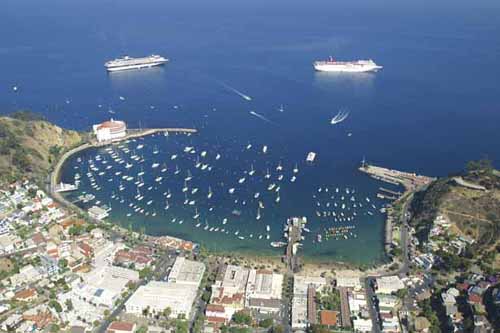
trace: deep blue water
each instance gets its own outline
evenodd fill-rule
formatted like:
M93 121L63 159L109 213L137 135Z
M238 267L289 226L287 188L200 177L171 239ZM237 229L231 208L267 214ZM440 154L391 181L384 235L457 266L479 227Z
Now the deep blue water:
M173 126L194 127L201 130L191 143L231 151L224 163L241 169L242 150L247 143L270 146L269 163L303 161L307 151L316 151L318 156L314 169L301 168L304 172L295 185L305 193L283 196L283 208L275 210L277 226L285 215L311 209L305 202L319 186L353 187L373 199L379 184L355 171L362 157L381 165L437 176L460 170L468 160L488 156L498 165L500 161L500 87L498 83L500 51L500 4L494 0L474 3L455 1L402 3L395 1L376 3L369 1L188 1L89 1L78 3L57 0L46 3L8 0L2 3L0 14L0 108L4 113L24 107L42 113L50 120L65 127L84 129L111 116L126 120L130 127ZM383 216L375 216L369 220L357 222L358 239L306 247L306 253L360 262L381 260ZM376 74L350 75L326 75L312 71L311 62L331 55L343 59L372 58L385 68ZM126 54L137 56L158 52L172 60L163 68L107 75L103 67L104 61ZM199 233L168 227L166 231L214 245L213 241ZM350 109L349 119L332 127L328 121L341 108ZM227 90L221 83L231 86L252 97L250 102ZM269 123L249 114L253 110L273 121ZM133 222L138 225L152 225L146 217ZM241 242L219 242L240 250ZM151 232L162 233L157 223L149 228ZM119 209L113 209L113 216L120 223ZM180 149L184 143L179 136L176 147ZM282 103L286 112L277 111Z

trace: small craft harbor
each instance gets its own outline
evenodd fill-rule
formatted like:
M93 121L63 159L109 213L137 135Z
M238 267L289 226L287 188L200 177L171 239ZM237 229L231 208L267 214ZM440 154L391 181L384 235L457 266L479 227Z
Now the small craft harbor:
M192 128L151 128L149 129L128 129L127 134L122 137L111 140L92 140L70 150L65 153L57 163L53 171L50 176L50 191L54 198L67 207L76 207L75 202L71 202L67 200L56 190L60 180L62 168L67 160L72 156L86 149L101 147L158 133L174 133L191 135L198 132ZM428 183L431 178L420 176L413 174L383 168L363 163L359 170L368 174L375 179L395 185L401 185L405 188L405 192L402 197L416 189L420 185ZM286 245L285 250L281 259L291 271L296 271L299 269L298 258L298 250L300 246L300 232L298 237L291 235L291 239L286 239ZM381 209L382 212L387 213L387 217L385 225L385 238L384 242L386 254L389 254L392 244L393 234L393 220L392 209L390 207ZM399 200L402 194L399 192L380 187L381 192L377 195L379 199L394 200ZM339 261L336 261L331 263L333 265L352 266ZM228 255L223 250L219 255ZM241 254L243 258L246 254ZM307 263L306 259L303 263Z

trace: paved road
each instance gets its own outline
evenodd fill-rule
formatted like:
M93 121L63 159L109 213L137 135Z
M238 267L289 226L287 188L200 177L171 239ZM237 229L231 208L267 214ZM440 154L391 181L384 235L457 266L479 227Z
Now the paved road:
M408 203L411 202L413 195L411 195L405 202L402 208L402 211L400 237L402 253L402 263L400 267L397 271L388 271L376 276L369 276L365 278L365 287L367 300L367 304L369 307L369 311L373 326L372 332L377 333L381 333L381 324L379 314L374 306L373 297L375 293L371 286L374 280L379 277L391 275L398 275L402 277L407 275L410 271L409 248L409 236L408 232L409 228L409 223Z

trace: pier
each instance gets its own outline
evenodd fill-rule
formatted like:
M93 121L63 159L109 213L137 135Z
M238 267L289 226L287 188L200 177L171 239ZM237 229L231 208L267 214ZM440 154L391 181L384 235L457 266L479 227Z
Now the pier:
M375 179L396 185L401 185L405 188L405 192L413 191L420 187L427 185L431 182L435 180L435 178L419 175L412 173L406 172L390 169L385 168L363 163L359 169L360 171L365 173ZM393 194L399 193L384 189L386 190L384 191Z
M299 266L299 262L297 254L301 239L302 235L302 230L306 223L307 223L307 219L304 217L300 218L294 217L287 220L285 231L287 240L287 244L285 256L287 266L289 270L294 273L298 271Z
M377 194L377 198L397 201L408 194L426 186L436 179L434 178L415 174L376 166L368 164L363 161L359 169L362 172L367 174L371 177L378 180L395 185L400 185L404 187L405 193L398 192L381 187L378 188L382 193ZM393 244L393 231L395 216L394 209L390 204L387 209L387 216L385 226L385 235L384 246L386 254L390 254Z

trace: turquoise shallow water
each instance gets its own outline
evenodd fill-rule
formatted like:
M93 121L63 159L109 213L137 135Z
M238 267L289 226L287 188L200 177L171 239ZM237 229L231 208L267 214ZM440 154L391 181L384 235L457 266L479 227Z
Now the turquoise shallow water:
M327 205L326 199L318 197L318 188L355 189L358 203L367 197L373 199L381 184L356 171L363 156L372 163L433 176L445 175L461 169L467 161L487 156L498 166L500 154L500 86L498 82L498 60L500 56L500 3L496 0L473 2L462 0L404 2L391 0L380 3L367 0L343 1L318 0L236 1L171 0L131 1L90 0L80 3L56 0L41 6L34 0L5 0L0 11L1 62L0 91L0 110L5 113L21 108L40 112L51 121L68 128L84 130L111 117L125 120L130 127L192 127L200 130L197 136L148 137L143 140L145 183L159 188L141 192L150 203L151 214L127 216L130 208L119 201L129 202L137 194L130 182L118 201L110 198L119 185L119 178L108 182L109 174L99 176L103 165L93 174L103 189L95 191L83 176L80 190L95 192L96 199L112 206L111 219L117 223L146 229L153 234L169 233L202 243L211 248L254 253L280 253L270 248L268 242L279 238L283 223L289 215L307 215L311 232L305 237L303 252L309 257L321 260L341 260L369 264L382 259L383 218L380 214L368 215L361 209L355 220L357 239L313 243L317 232L335 223L316 217L317 202ZM215 227L236 207L227 189L255 162L256 178L247 179L242 189L234 185L239 200L248 199L239 218L232 219L225 225L232 230L239 229L245 240L195 228L192 223L193 207L183 205L182 180L168 174L160 186L154 180L158 171L150 168L155 159L163 159L171 170L175 167L169 159L174 152L179 153L179 169L191 169L201 217ZM331 55L342 60L372 58L385 68L376 74L334 75L313 72L311 62ZM148 70L106 74L103 63L122 55L140 56L152 53L164 55L172 60L165 67ZM281 161L285 169L280 204L276 206L262 178L263 169L275 167ZM198 153L206 149L211 172L200 172L182 152L186 145L195 146ZM266 194L261 222L255 220L257 202L251 201L256 190ZM342 107L350 110L350 116L340 124L331 127L330 120ZM177 191L168 211L162 210L164 187ZM82 153L83 167L98 154L105 156L103 151L90 150ZM303 162L309 150L318 153L314 166L308 167ZM263 144L270 147L267 155L244 149L249 142L260 150ZM67 166L63 179L73 181L75 158ZM294 184L290 183L291 170L297 161L300 171ZM254 239L264 233L267 223L271 228L269 241ZM214 187L213 204L205 201L209 184ZM239 90L253 99L245 100L227 86ZM169 222L174 216L185 221L180 225ZM223 156L216 163L213 159L217 151ZM251 115L250 111L256 112L270 121ZM137 164L128 171L139 173ZM162 152L153 155L155 145ZM131 149L140 142L129 143ZM207 213L211 205L215 211Z

